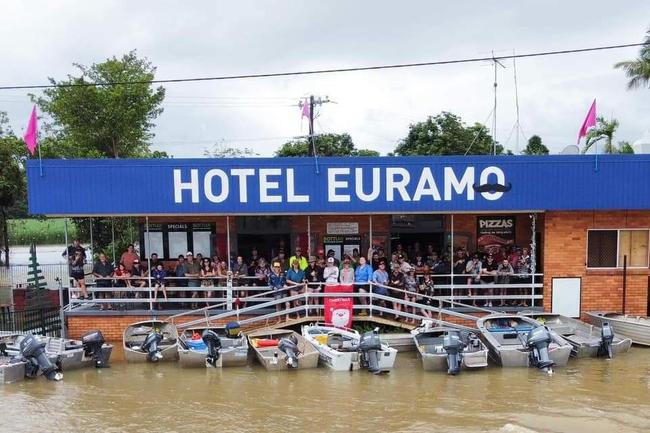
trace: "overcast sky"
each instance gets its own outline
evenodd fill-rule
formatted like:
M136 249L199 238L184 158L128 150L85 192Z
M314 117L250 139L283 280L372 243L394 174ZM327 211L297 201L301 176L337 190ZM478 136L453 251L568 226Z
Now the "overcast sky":
M641 42L650 24L650 2L641 0L615 4L610 1L528 1L510 2L488 1L443 2L333 1L312 2L298 1L191 1L3 1L0 10L0 85L44 84L49 76L58 80L75 71L71 63L91 64L136 49L156 66L159 79L420 62L499 55ZM445 110L460 115L466 123L486 122L493 106L493 68L487 63L479 63L313 76L212 82L168 84L163 114L157 119L153 147L179 157L198 157L215 142L224 140L228 146L248 147L263 156L270 156L286 139L308 133L305 119L301 121L298 100L310 94L327 96L334 102L321 107L316 132L350 133L357 147L375 149L386 155L408 131L408 125ZM537 133L554 153L576 142L577 132L593 99L598 99L599 114L619 119L621 125L615 140L637 141L650 126L650 100L647 88L628 92L623 71L613 69L613 63L636 57L638 47L600 52L522 59L516 64L522 134L512 133L516 118L513 66L510 60L498 72L497 140L515 152L525 147L525 138ZM14 130L22 135L31 107L26 91L0 91L0 111L8 112Z

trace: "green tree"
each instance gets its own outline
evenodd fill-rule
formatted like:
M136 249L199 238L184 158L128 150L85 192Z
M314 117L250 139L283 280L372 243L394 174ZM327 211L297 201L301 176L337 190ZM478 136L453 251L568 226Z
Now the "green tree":
M56 138L59 156L64 157L102 158L137 157L152 157L149 141L153 136L153 122L162 112L161 104L165 95L165 89L161 87L154 88L150 81L154 79L156 69L146 58L140 59L133 50L120 58L112 57L101 63L88 66L73 64L80 71L78 76L69 75L67 79L58 81L53 78L49 78L50 83L58 87L45 89L41 97L31 97L39 106L42 112L47 113L51 119L51 123L46 123L44 129L45 134ZM113 84L127 82L132 84Z
M582 153L586 153L593 145L600 141L604 140L605 144L604 153L611 154L617 152L613 145L613 137L620 123L615 119L607 120L602 116L598 116L596 125L587 131L587 136Z
M615 152L615 153L624 154L633 154L635 153L633 148L628 141L620 141Z
M346 133L342 134L321 134L314 137L317 156L379 156L379 152L367 149L357 149L354 144L349 134ZM275 153L276 156L285 157L298 157L309 156L309 150L310 144L307 138L285 142Z
M26 155L26 151L24 143L16 137L11 129L8 125L8 120L4 112L0 112L0 166L2 169L0 171L0 247L4 252L5 261L4 265L9 267L9 251L10 253L8 230L8 220L11 209L24 197L25 185L25 176L23 168L23 160Z
M426 120L409 126L408 135L395 147L394 154L399 156L414 155L488 155L493 153L493 140L487 127L478 123L471 126L465 126L460 117L449 112L442 112L437 116L429 116ZM504 154L504 148L497 143L496 148L496 154Z
M532 135L528 141L527 147L522 151L522 154L527 155L548 155L549 151L547 147L542 143L542 139L536 135Z
M638 57L634 60L618 62L614 67L618 69L623 69L625 73L630 79L628 82L628 89L632 89L650 85L650 30L648 30L644 41L645 45L640 49Z

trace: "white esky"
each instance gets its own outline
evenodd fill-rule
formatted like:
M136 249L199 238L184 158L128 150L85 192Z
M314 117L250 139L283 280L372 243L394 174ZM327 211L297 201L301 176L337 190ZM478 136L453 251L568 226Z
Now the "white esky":
M190 1L25 1L3 1L0 10L0 85L44 84L50 76L58 80L75 73L72 62L88 65L137 49L139 56L146 56L157 68L157 79L317 69L431 61L512 54L641 42L650 24L650 2L641 0L615 4L610 1L492 1L436 2L343 1ZM216 142L223 141L226 146L251 148L261 156L270 156L284 141L307 133L307 122L300 119L299 99L310 94L325 96L336 102L322 106L315 132L349 132L358 148L370 148L386 155L407 134L408 125L445 110L460 115L467 124L485 123L493 104L493 67L487 62L479 63L308 76L191 83L168 84L163 114L157 119L153 147L178 157L199 157ZM638 47L607 51L523 59L516 61L521 125L527 137L537 133L554 153L576 142L577 132L593 99L597 98L598 114L617 118L621 123L615 140L637 141L650 126L648 89L627 90L625 73L612 67L615 62L636 58ZM516 120L512 61L505 61L506 70L499 68L497 141L515 152L524 148L526 139L511 133ZM0 111L7 111L15 133L22 135L31 109L27 91L0 91Z

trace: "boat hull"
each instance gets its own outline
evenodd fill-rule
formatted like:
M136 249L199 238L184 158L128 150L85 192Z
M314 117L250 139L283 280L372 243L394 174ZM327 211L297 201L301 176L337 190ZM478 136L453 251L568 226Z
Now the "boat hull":
M9 357L0 356L0 384L4 384L18 382L24 380L25 374L25 362L17 362L9 363L10 359Z
M317 368L319 361L319 352L301 335L293 331L279 330L272 330L265 332L256 332L249 335L249 343L252 348L258 360L264 367L268 371L294 370L294 368L289 368L287 364L287 356L279 350L277 346L265 347L256 347L256 343L252 340L259 338L280 339L294 334L298 342L298 348L300 352L298 356L298 365L297 369L302 369Z
M634 344L650 346L650 320L644 317L630 316L626 316L615 313L607 312L587 312L586 314L590 322L597 326L602 327L603 322L608 322L613 327L615 335L623 336L630 339Z
M157 329L162 333L163 339L158 346L162 357L156 362L175 362L178 360L177 335L176 327L169 323L162 321L152 320L139 322L130 325L125 329L123 339L123 347L125 360L129 363L142 363L151 362L148 358L148 353L144 352L140 348L146 337L153 329Z
M455 331L455 329L447 328L427 328L420 327L412 331L412 339L418 352L422 362L422 366L425 371L448 371L447 353L442 346L445 333L449 331ZM481 345L477 348L466 347L462 354L461 368L469 369L474 368L482 368L488 366L488 349L481 341L475 340Z

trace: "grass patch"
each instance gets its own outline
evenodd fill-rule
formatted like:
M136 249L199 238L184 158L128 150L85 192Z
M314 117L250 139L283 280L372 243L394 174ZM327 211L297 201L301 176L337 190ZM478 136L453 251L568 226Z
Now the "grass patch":
M9 241L10 245L28 245L32 242L39 244L65 244L64 227L64 219L12 219L8 220ZM68 224L68 241L76 236L76 229L74 224Z

